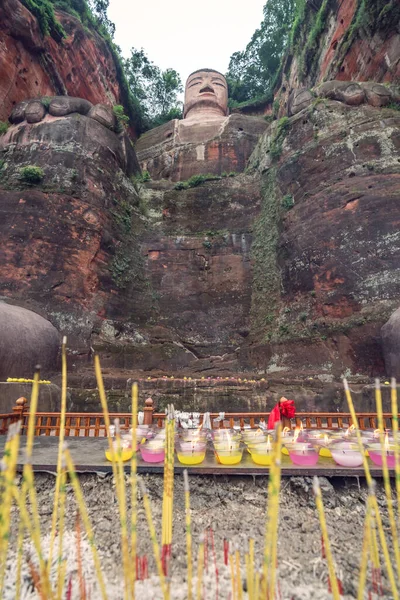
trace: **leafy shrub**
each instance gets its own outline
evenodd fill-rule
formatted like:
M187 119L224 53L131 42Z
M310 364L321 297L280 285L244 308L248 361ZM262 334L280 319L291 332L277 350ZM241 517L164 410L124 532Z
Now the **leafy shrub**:
M62 40L66 35L65 31L61 24L57 19L54 12L53 4L48 0L22 0L24 5L33 13L38 20L42 33L45 37L50 35L58 42Z
M275 136L270 145L270 155L273 160L278 160L280 157L282 152L283 142L285 138L290 127L290 119L287 117L282 117L278 122Z
M151 180L151 176L149 172L147 171L143 171L142 173L134 176L131 176L131 181L135 184L143 183Z
M43 180L44 176L43 170L37 166L32 165L21 168L20 172L21 178L25 181L29 183L38 183Z
M48 109L51 102L53 98L52 97L44 96L46 97L42 97L40 101L46 109Z
M290 210L294 205L294 201L293 196L289 195L285 195L282 200L281 203L282 208L286 210Z
M9 127L9 123L6 121L0 121L0 135L4 135L7 131Z
M174 189L179 190L191 188L199 186L207 181L220 180L222 176L211 174L197 174L192 176L186 181L177 182L174 187ZM228 174L224 176L233 176L235 175Z
M117 126L116 128L118 133L122 132L127 126L129 122L129 118L124 112L124 107L121 105L114 105L113 107L113 111L115 116L117 120Z

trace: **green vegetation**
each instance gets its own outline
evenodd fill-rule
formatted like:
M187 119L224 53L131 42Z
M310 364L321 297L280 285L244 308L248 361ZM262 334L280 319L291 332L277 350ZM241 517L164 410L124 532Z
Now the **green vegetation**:
M131 94L140 101L142 108L144 121L146 128L158 126L171 120L177 118L182 118L182 104L178 99L178 94L183 91L182 83L179 74L175 70L170 68L163 71L148 58L143 49L139 50L132 48L130 58L123 61L123 64Z
M231 106L248 101L252 102L256 99L264 98L268 92L273 90L280 65L289 37L298 0L268 0L263 7L263 21L253 35L251 40L244 51L235 52L231 57L226 77L228 82L230 103Z
M8 131L9 125L8 121L0 121L0 135L3 135Z
M389 109L394 110L400 111L400 102L390 102L385 108ZM1 127L0 129L0 134L1 132Z
M115 116L117 120L117 133L121 133L127 126L129 123L129 118L126 114L125 116L124 107L121 105L114 105L113 107L113 111Z
M294 200L292 195L285 195L282 199L281 204L282 208L287 211L294 207Z
M324 31L326 26L326 21L329 9L329 0L323 0L323 1L317 13L310 30L307 34L306 42L301 52L299 61L301 70L301 75L304 77L312 71L318 63L319 53L318 51L321 35Z
M220 180L221 176L213 174L198 174L192 176L186 181L180 181L175 184L174 189L179 190L187 189L191 188L196 187L208 181ZM227 176L235 176L230 174Z
M147 182L151 180L150 172L146 171L142 171L141 173L133 176L131 176L131 180L134 184L138 184Z
M260 215L254 224L253 233L252 255L253 261L253 285L251 315L251 324L253 331L263 331L267 334L271 331L277 310L280 296L280 275L277 262L277 251L279 236L280 218L280 206L276 186L276 168L272 167L267 173L262 185L262 201Z
M66 37L66 32L54 14L54 9L53 5L54 3L49 0L22 0L22 2L34 15L37 19L43 35L53 37L58 42L59 42Z
M20 169L20 174L21 178L26 182L34 184L39 183L43 180L44 176L44 171L38 166L30 165Z
M46 96L40 99L40 101L46 109L48 109L51 102L53 98L54 97L50 97Z
M274 161L279 159L281 155L283 147L283 142L290 128L290 119L287 117L282 117L278 122L276 131L275 135L270 144L270 155L272 160Z

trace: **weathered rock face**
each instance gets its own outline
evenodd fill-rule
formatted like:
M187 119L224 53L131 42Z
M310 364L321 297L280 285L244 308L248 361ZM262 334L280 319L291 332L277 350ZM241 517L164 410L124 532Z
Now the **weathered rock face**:
M169 179L173 181L185 180L193 175L210 173L219 175L224 172L242 172L245 168L248 159L260 136L265 130L267 125L264 119L235 114L225 118L214 119L200 123L196 121L186 120L174 120L150 131L141 136L137 142L135 147L142 169L149 171L153 179Z
M88 351L93 328L100 328L104 318L125 318L132 313L139 322L146 306L146 319L151 314L146 301L147 295L142 262L136 237L142 229L143 217L138 207L139 199L129 176L139 170L133 149L125 133L117 134L90 117L74 113L61 117L47 115L38 123L21 122L11 127L0 139L1 169L0 173L1 241L0 285L3 295L20 304L44 314L61 332L69 335L69 341L76 353Z
M400 309L397 309L390 317L390 318L382 328L382 343L385 361L386 372L390 377L394 377L399 380L400 378Z
M36 365L40 364L42 375L57 369L57 361L60 339L56 328L48 321L38 314L20 307L0 302L0 329L1 333L0 346L0 381L10 377L32 378Z
M78 19L59 10L56 14L67 34L67 38L61 43L49 36L43 37L37 20L27 8L17 0L4 0L0 7L0 34L2 41L0 48L0 120L7 120L14 105L26 99L41 96L69 95L83 98L95 104L123 104L116 66L110 51L103 39L96 33L86 31ZM134 123L130 123L134 133Z
M398 304L400 285L398 274L400 247L398 230L400 177L400 114L395 110L373 108L369 106L351 107L335 101L326 101L311 106L294 117L275 124L263 138L251 161L263 174L264 200L253 247L255 258L252 314L254 331L264 331L264 344L259 350L269 362L268 372L299 371L324 374L362 373L377 374L384 372L380 340L380 328Z

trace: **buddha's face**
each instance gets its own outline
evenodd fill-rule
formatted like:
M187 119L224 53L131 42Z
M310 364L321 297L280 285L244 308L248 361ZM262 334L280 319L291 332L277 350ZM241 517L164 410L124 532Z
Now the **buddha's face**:
M187 118L190 112L197 113L204 111L208 113L211 111L216 114L223 116L227 115L227 108L228 94L227 83L223 75L214 71L197 71L189 76L185 89L184 118Z

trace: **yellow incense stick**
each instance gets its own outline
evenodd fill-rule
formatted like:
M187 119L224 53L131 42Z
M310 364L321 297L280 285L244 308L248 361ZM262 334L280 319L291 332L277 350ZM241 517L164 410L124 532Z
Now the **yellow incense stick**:
M399 596L394 575L387 544L383 528L381 516L375 495L372 495L371 501L377 526L387 571L394 600L398 600ZM358 427L358 423L350 391L347 380L343 379L344 386L346 397L353 422L356 426L355 430L359 449L363 459L363 463L366 480L369 490L372 486L372 480L367 459L365 454L360 432Z
M63 460L62 464L60 477L59 500L59 511L58 534L58 550L57 573L56 582L57 580L57 589L56 596L57 600L62 600L67 562L67 558L63 556L63 539L65 519L66 484L66 471Z
M128 533L128 526L126 508L126 501L125 484L124 469L122 459L122 448L121 444L119 419L115 419L115 424L117 444L116 454L117 470L116 488L119 507L120 524L121 532L121 538L122 558L124 578L124 600L129 600L132 581L130 567Z
M387 462L387 455L384 447L385 443L385 439L382 404L382 398L379 379L375 379L376 402L381 449L382 466L384 485L388 509L389 519L393 541L393 544L398 577L400 577L400 550L394 511L389 472Z
M150 501L144 482L140 479L138 481L141 492L143 498L143 502L151 539L153 548L153 552L160 581L160 583L164 599L168 599L168 591L162 567L160 552L155 529L152 517Z
M137 446L137 431L138 395L138 386L136 382L132 386L132 452L130 481L131 483L131 545L132 567L132 600L135 600L135 584L137 575L136 570L137 544L137 456L136 452Z
M2 489L0 496L0 598L3 598L3 589L6 566L6 561L9 543L9 537L11 521L11 511L13 496L13 490L19 451L20 435L20 422L10 425L8 433L4 452L3 463L4 470L2 471L0 464L0 490Z
M243 596L242 589L241 575L240 560L240 554L238 549L237 548L235 553L236 571L236 576L237 586L238 596L238 600L242 600Z
M52 563L53 549L56 531L57 521L59 506L60 485L63 448L65 433L65 419L67 395L67 362L66 347L67 339L64 335L62 343L62 373L61 396L61 411L60 420L59 443L58 447L57 470L55 492L52 517L52 522L49 546L48 567L50 573Z
M202 594L203 570L204 572L204 538L201 534L198 552L197 585L197 589L196 600L201 600Z
M96 547L93 530L91 525L86 506L81 488L69 450L64 445L64 456L71 483L74 490L76 500L89 543L91 547L94 564L100 590L101 597L105 600L107 600L106 588Z
M329 576L334 600L340 600L340 596L333 558L331 552L329 538L325 518L322 497L318 477L314 477L313 484L313 489L320 522L321 529L323 538L326 557L328 565Z
M367 508L365 520L363 543L361 556L360 571L357 595L357 600L364 600L364 591L366 582L369 554L369 550L371 546L371 508L369 500L367 503Z
M255 600L259 600L260 596L260 573L261 572L257 571L255 577L255 581L254 598Z
M188 473L186 469L183 471L184 483L185 505L186 529L187 560L187 569L188 591L188 600L192 600L192 543L191 522L190 499L190 493Z
M397 392L396 379L392 377L391 382L391 397L392 419L392 425L394 441L395 459L395 474L396 490L398 506L398 520L400 523L400 463L399 442L398 411Z
M249 554L250 576L250 600L254 600L254 542L254 538L250 538L249 543Z
M231 580L232 596L232 600L236 600L236 579L235 575L234 562L233 556L231 553L229 556L230 574Z

